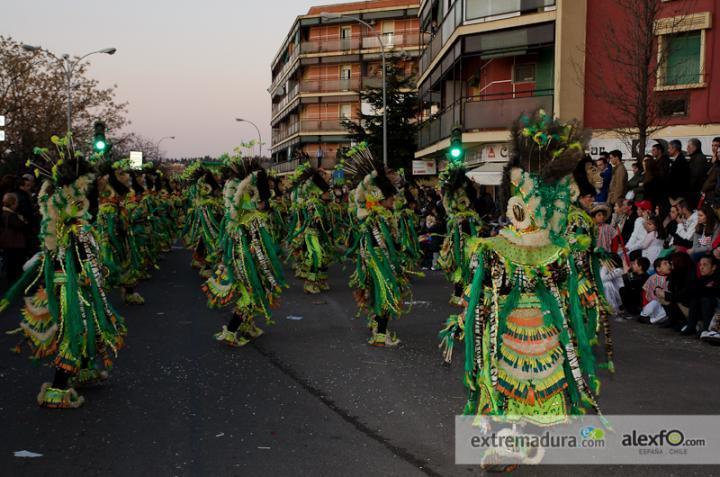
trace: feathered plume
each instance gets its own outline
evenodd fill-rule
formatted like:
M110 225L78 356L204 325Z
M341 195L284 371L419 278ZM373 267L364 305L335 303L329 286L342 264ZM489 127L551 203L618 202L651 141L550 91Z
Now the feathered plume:
M65 137L52 136L51 141L55 148L45 148L35 147L33 151L37 158L28 160L25 166L33 168L37 178L42 177L57 186L63 186L72 183L79 177L91 172L91 168L80 152L74 150L71 134L68 133Z

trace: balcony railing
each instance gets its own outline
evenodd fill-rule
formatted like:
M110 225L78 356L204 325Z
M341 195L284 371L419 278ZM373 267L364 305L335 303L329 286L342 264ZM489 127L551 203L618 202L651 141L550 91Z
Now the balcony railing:
M300 90L299 84L296 83L295 85L291 87L287 95L285 95L281 101L277 103L272 103L272 115L274 116L284 108L291 102L296 98Z
M366 89L369 88L378 89L382 88L383 83L382 76L374 76L370 77L363 77L362 82L362 88ZM404 81L411 78L415 78L414 74L407 76L399 76L397 80Z
M323 53L341 51L356 50L360 48L361 42L361 37L351 37L353 38L339 39L332 39L317 41L307 41L302 43L301 50L303 54L318 53Z
M346 131L342 123L343 119L305 119L300 121L300 125L302 133L323 132L331 132ZM356 122L357 118L348 118Z
M519 2L506 2L487 0L457 0L451 8L428 43L420 58L420 72L425 73L434 60L458 27L468 22L488 21L515 15L535 12L556 5L556 0L523 0Z
M274 80L270 88L273 91L282 81L287 73L292 67L296 58L299 56L301 49L298 44L293 51L286 62L278 73L278 74L274 76Z
M275 90L284 79L286 75L292 67L296 58L301 54L339 52L362 49L375 49L379 48L379 40L376 36L370 35L369 36L357 37L345 39L332 39L317 41L307 41L302 43L296 47L281 70L274 76L274 80L270 87L271 91ZM407 48L424 46L429 40L429 34L420 34L419 30L403 30L402 33L395 34L393 33L383 34L383 43L385 47L389 49L396 48Z
M528 92L477 96L465 98L455 103L421 125L418 134L418 148L422 149L449 137L453 126L461 124L464 131L506 129L524 112L531 112L539 108L545 109L548 113L552 114L554 97L553 90L537 90Z
M450 38L455 31L463 22L463 5L467 0L457 0L450 9L439 27L434 34L420 58L420 71L425 72L440 51Z
M272 139L272 145L276 144L298 133L300 126L298 120L297 122L292 123L285 128L277 128L273 130Z
M352 79L330 80L305 80L300 82L300 93L323 93L346 92L357 92L360 88L360 78L350 78Z

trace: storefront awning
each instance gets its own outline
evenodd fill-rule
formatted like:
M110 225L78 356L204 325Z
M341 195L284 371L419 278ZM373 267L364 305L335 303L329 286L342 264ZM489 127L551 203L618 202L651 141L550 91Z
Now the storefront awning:
M466 175L474 182L480 185L497 186L501 185L502 181L503 171L506 164L505 162L489 162L467 172Z

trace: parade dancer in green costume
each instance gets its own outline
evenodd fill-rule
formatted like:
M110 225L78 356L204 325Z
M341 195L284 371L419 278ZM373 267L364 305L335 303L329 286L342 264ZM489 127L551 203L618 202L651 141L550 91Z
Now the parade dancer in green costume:
M271 308L276 302L285 284L277 246L271 234L272 218L269 206L271 195L266 171L254 160L237 157L226 160L231 176L224 189L224 201L228 209L224 220L225 232L220 243L221 263L203 286L211 309L234 305L233 315L228 325L215 335L215 339L233 347L243 346L264 333L254 322L255 315L265 316L267 324L271 323Z
M218 238L220 231L220 219L222 215L221 189L211 171L205 167L198 161L186 169L183 174L183 179L189 184L187 198L189 206L183 234L187 246L193 250L193 259L191 265L195 268L200 269L200 275L204 278L210 278L217 257L216 252Z
M23 334L34 358L52 358L56 376L52 383L44 383L37 398L38 405L51 408L77 408L83 404L84 398L78 394L75 388L97 384L107 379L107 372L98 366L100 360L105 369L109 369L118 350L122 347L126 330L121 317L115 312L106 296L105 270L101 261L97 234L90 222L90 202L88 198L94 185L95 175L84 158L73 150L71 139L68 135L64 138L52 137L55 148L51 150L36 148L36 152L42 159L32 163L37 173L45 178L38 197L42 219L40 237L41 253L20 279L0 302L0 312L21 294L33 294L26 297L23 318L18 332Z
M580 298L578 268L573 257L574 248L586 247L590 240L587 236L566 237L569 207L571 202L571 174L584 154L588 134L574 123L564 124L539 111L532 116L524 116L514 125L511 159L506 170L505 184L510 194L506 214L511 223L494 238L472 240L469 246L472 281L467 293L465 314L452 318L441 334L446 346L455 334L465 340L465 384L468 390L468 400L463 413L476 416L479 424L488 425L487 418L503 418L537 426L549 426L566 422L569 416L589 412L600 413L596 398L600 385ZM483 462L486 467L497 470L507 470L513 466L506 459L514 457L513 463L538 462L542 449L492 449L486 451Z
M482 226L482 222L474 207L477 197L477 193L471 181L467 176L464 164L451 161L445 170L440 175L443 205L447 215L447 234L441 249L438 264L445 272L446 276L454 286L454 291L449 303L456 306L462 306L464 289L470 283L470 269L465 250L465 246L469 238L478 237Z
M381 162L375 159L363 143L349 151L345 167L347 179L354 188L350 194L350 211L354 214L356 227L354 234L354 243L346 254L355 261L355 269L350 280L350 286L355 289L354 294L360 313L366 312L372 333L369 345L381 347L397 347L400 343L395 334L388 331L389 322L404 313L404 296L408 286L407 271L404 267L406 260L400 247L397 242L397 220L393 213L394 198L398 191Z
M328 203L330 199L330 187L324 172L304 163L295 172L291 178L291 188L290 197L291 201L289 233L286 241L290 249L296 276L304 281L304 292L310 294L316 294L329 289L327 278L327 270L335 253Z
M609 318L611 314L611 308L605 296L600 272L601 262L609 257L605 251L597 247L598 229L589 212L595 196L595 192L602 184L602 177L590 156L585 156L580 162L573 173L572 194L572 202L569 210L566 237L573 247L573 258L578 271L578 288L589 339L593 345L600 345L599 335L602 331L607 362L600 365L614 373L613 344L610 329ZM577 237L589 237L589 244L577 244Z
M112 287L119 287L123 299L127 304L140 305L144 303L143 297L134 290L140 277L140 266L137 253L133 251L131 239L132 231L127 207L127 198L131 193L132 180L129 173L130 167L129 159L114 161L108 159L100 164L100 177L97 182L99 202L95 225L100 237L101 259L109 274L108 285Z

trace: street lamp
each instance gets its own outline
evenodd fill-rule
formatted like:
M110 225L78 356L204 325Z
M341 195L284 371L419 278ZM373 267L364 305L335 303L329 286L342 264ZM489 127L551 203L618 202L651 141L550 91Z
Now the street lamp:
M383 111L383 163L386 169L387 167L387 107L386 92L387 88L386 75L386 58L384 42L382 37L372 25L365 21L357 17L331 12L321 12L320 16L325 19L346 19L355 21L365 26L374 33L378 40L381 49L382 67L382 89Z
M238 122L245 122L249 123L254 126L258 134L259 142L259 156L261 160L262 158L262 140L260 131L258 127L254 122L244 119L240 118L236 118L237 123Z
M164 140L169 139L175 140L175 136L164 136L166 137L162 137L156 144L156 149L158 153L158 159L160 159L160 145Z
M113 55L118 50L112 47L90 52L74 60L71 59L69 54L64 54L60 59L54 54L46 50L45 51L51 56L60 62L62 66L66 81L67 105L67 132L71 134L72 126L72 76L77 66L82 60L91 55L100 53L104 54ZM35 52L43 50L41 47L26 44L22 44L22 49L29 52Z

